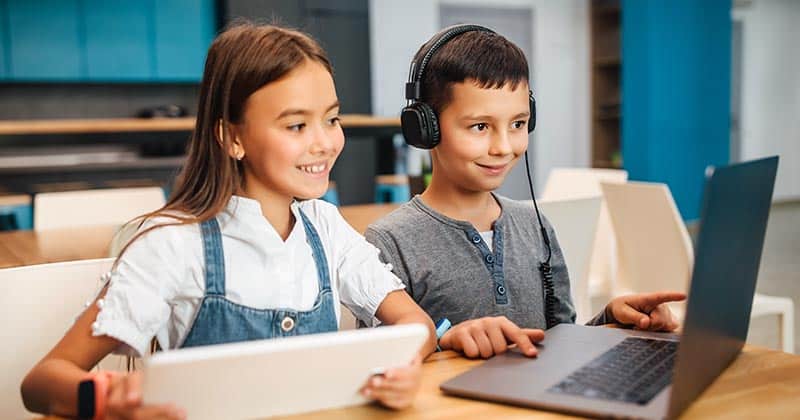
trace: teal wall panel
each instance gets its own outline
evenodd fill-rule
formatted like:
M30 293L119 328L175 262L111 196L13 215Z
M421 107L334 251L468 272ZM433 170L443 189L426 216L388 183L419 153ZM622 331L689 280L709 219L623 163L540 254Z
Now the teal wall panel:
M49 81L72 81L82 79L85 74L85 64L82 58L83 38L81 19L81 2L77 0L40 0L36 1L18 0L7 0L8 26L8 42L10 65L10 76L16 80Z
M8 55L10 52L8 48L8 24L6 0L0 0L0 80L5 80L9 73L8 65L9 63Z
M623 124L622 128L623 156L630 179L667 183L684 218L693 219L698 218L705 168L709 165L723 165L729 162L731 18L731 4L729 0L623 0L622 36Z
M138 1L118 0L83 0L85 13L87 72L87 78L94 81L127 81L148 80L154 77L152 62L151 46L149 39L152 22L152 12L153 0Z
M216 28L216 17L214 4L213 0L173 0L168 2L158 2L155 12L155 48L156 76L162 80L187 81L197 81L201 79L207 49L215 36Z

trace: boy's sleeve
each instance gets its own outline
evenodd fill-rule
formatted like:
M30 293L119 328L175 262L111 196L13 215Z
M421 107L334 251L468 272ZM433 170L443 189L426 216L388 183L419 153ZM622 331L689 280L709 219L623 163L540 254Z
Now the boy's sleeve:
M404 265L398 248L394 242L387 233L370 224L365 233L365 239L378 249L380 260L391 267L391 271L403 282L409 295L413 296L412 289L412 284L410 280L410 276Z

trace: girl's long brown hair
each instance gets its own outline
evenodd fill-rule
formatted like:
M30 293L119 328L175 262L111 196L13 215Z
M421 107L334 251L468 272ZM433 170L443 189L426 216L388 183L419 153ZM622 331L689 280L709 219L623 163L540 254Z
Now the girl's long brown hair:
M209 48L200 89L198 103L198 114L188 147L186 160L176 179L172 193L166 204L162 208L134 219L140 226L153 217L165 216L174 219L174 223L160 223L138 232L119 253L120 257L132 242L153 229L165 226L199 223L213 218L224 209L232 196L243 183L243 163L230 156L231 141L226 128L229 123L242 123L247 100L253 93L269 83L279 80L308 59L322 64L332 75L332 69L326 53L314 40L304 33L272 25L257 25L249 23L239 23L220 34Z

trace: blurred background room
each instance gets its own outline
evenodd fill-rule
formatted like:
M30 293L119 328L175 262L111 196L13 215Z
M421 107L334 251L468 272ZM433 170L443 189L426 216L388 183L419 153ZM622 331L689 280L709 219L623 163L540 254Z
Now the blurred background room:
M332 58L347 144L332 174L331 190L326 195L362 233L367 224L422 190L429 167L427 153L404 145L399 122L410 60L420 45L441 28L458 23L475 23L491 27L520 46L530 61L531 85L538 105L538 125L530 140L534 186L545 203L604 193L600 180L660 186L676 235L696 235L706 167L776 155L781 157L757 291L766 299L751 324L750 342L791 351L800 338L795 326L800 320L792 302L800 302L800 15L800 0L262 0L0 0L0 230L0 267L109 255L108 239L125 220L161 205L182 162L186 143L194 123L197 96L206 50L217 33L238 19L278 23L306 31L320 42ZM624 283L624 250L629 248L610 200L591 221L593 249L569 268L588 304L584 317L600 302L626 288L644 290L637 282ZM515 199L530 199L523 163L513 170L499 192ZM690 255L679 262L684 284L692 263L690 241L677 253ZM120 201L99 194L113 191L142 193ZM670 267L651 266L640 278L670 272ZM48 199L74 192L78 204ZM652 242L633 246L656 249L666 245L651 235ZM84 225L83 235L100 235L100 242L73 231ZM144 191L159 191L148 202Z

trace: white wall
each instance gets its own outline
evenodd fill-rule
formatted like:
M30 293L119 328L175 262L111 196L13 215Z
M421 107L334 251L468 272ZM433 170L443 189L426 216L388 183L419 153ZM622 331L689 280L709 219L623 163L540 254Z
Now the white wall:
M776 200L800 199L800 0L755 0L745 8L734 10L734 18L743 21L742 38L741 138L740 158L746 160L776 154L781 155L774 196Z
M439 5L444 4L473 5L483 7L530 7L533 12L533 33L532 82L537 101L538 124L533 137L533 170L537 188L541 189L551 168L563 166L590 166L590 112L588 3L582 0L370 0L371 65L373 114L396 117L405 103L403 88L408 76L408 69L413 53L439 29Z

